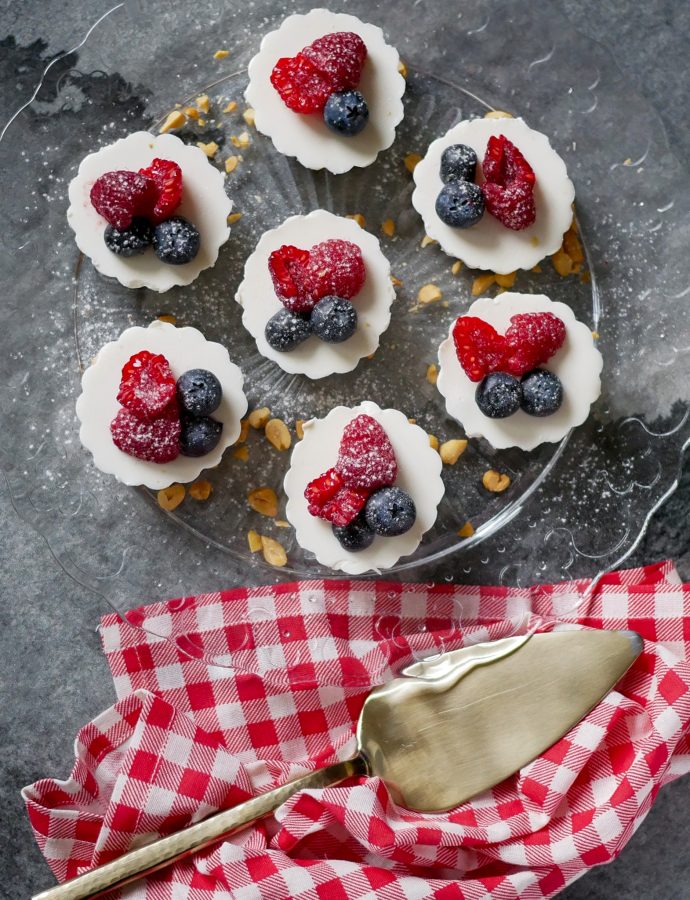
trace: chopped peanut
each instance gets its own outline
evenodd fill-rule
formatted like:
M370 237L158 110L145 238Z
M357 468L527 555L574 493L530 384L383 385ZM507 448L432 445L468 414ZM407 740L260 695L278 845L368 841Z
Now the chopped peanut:
M274 490L269 487L260 487L250 492L247 498L249 506L255 511L263 515L270 517L276 517L278 509L278 499Z
M285 520L280 519L276 519L274 523L276 527L283 528L287 528L291 527L289 522Z
M551 257L554 268L560 276L565 277L573 273L575 269L573 261L563 248L561 248Z
M501 287L505 289L511 288L514 284L516 279L517 274L514 270L514 272L506 274L495 274L495 280L497 284Z
M436 244L437 240L432 238L425 234L420 244L421 248L425 248L430 245Z
M540 273L543 271L540 265L538 264L533 267L532 266L531 272L536 273Z
M580 264L584 263L585 259L583 248L576 231L572 228L565 233L563 241L563 248L568 255L576 264Z
M201 142L197 142L197 147L203 151L206 156L210 159L214 158L219 148L219 146L216 142L212 141L207 143Z
M204 112L204 113L208 114L210 109L210 103L208 95L202 94L196 98L195 102L198 108Z
M478 296L485 292L491 285L495 283L495 275L492 273L484 273L475 277L471 289L472 296Z
M351 214L346 216L346 218L356 221L358 225L362 228L366 228L366 221L364 216L360 213Z
M491 110L484 114L485 118L493 119L508 118L513 118L512 114L508 112L500 110Z
M459 537L464 538L468 538L472 536L475 532L475 530L471 523L468 521L459 529L457 533Z
M421 161L422 157L418 154L414 153L410 153L405 156L404 160L404 164L408 172L412 173L414 170L417 164Z
M395 233L396 227L394 220L389 218L382 223L381 230L387 237L393 237Z
M237 212L232 214L228 215L227 220L228 224L232 225L239 221L242 217L242 213Z
M435 302L441 299L443 295L438 286L432 283L428 283L421 288L418 292L417 299L420 304L425 305Z
M462 261L456 260L451 267L451 271L453 275L458 275L462 269L463 265Z
M213 490L212 484L207 480L198 480L190 485L188 491L190 496L197 501L206 501L210 496Z
M177 320L176 316L169 314L165 314L167 315L162 315L158 316L158 320L172 325L176 325Z
M217 60L224 59L229 56L229 51L225 49L220 49L213 54L213 58Z
M416 418L408 418L408 423L412 425L415 425L417 421Z
M164 510L171 511L178 507L182 502L185 496L185 488L183 484L175 483L157 492L157 502Z
M234 459L244 462L248 461L249 457L249 446L243 445L238 447L234 450L232 455Z
M251 143L251 140L248 132L244 131L238 136L231 136L230 140L233 145L237 148L241 149L245 149L249 147Z
M426 379L430 384L435 385L437 381L438 375L438 368L436 364L432 363L427 366L426 375Z
M449 465L454 465L467 448L468 442L466 439L452 439L443 443L440 448L440 455L444 464Z
M226 173L230 174L235 170L241 161L241 157L237 155L234 155L227 157L224 164Z
M160 133L167 133L184 125L186 121L184 114L178 110L169 113L164 123L159 129Z
M254 410L248 414L248 422L251 427L258 430L265 427L266 423L269 421L271 414L269 407L263 407Z
M271 565L278 567L283 567L287 562L287 555L283 547L279 542L272 538L261 535L261 539L263 554L265 561Z
M403 60L399 60L398 67L398 71L402 76L402 77L406 79L408 75L408 70L407 66Z
M242 114L243 119L248 126L254 126L255 122L255 112L253 108L247 107Z
M240 421L241 427L239 436L235 443L240 444L244 443L247 439L249 430L249 422L246 418Z
M304 420L298 419L295 423L295 430L298 440L302 440L304 436L304 430L303 426L304 424Z
M395 276L391 274L390 278L391 282L392 283L394 287L401 287L403 284L403 282Z
M225 113L231 113L236 111L238 105L236 101L229 101L222 111Z
M197 108L191 107L185 107L183 110L184 115L188 118L195 119L199 119L199 112Z
M265 426L265 434L270 443L279 451L283 451L289 449L292 442L290 433L285 423L279 419L270 419Z
M490 469L483 474L482 483L485 489L491 492L500 493L506 490L512 481L508 475L497 472L496 470Z
M434 450L439 451L439 441L437 437L432 434L428 435L429 442L429 446Z
M248 545L251 553L256 553L262 549L262 540L260 535L256 531L252 529L247 533Z

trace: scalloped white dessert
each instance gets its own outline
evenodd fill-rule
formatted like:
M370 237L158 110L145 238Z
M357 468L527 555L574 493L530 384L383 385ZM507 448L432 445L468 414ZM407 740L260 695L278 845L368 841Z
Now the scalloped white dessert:
M402 557L410 555L419 545L424 534L433 526L437 516L437 508L444 494L444 486L441 476L442 465L439 454L429 446L428 435L419 427L410 423L404 414L394 409L382 409L372 401L366 401L353 408L335 407L322 419L313 419L304 423L304 437L294 448L289 469L283 482L287 497L286 516L296 530L296 539L302 548L314 554L320 564L355 576L370 571L382 571L391 567ZM334 535L330 523L310 514L304 494L306 486L336 462L344 427L360 414L368 414L383 427L394 450L398 467L395 485L410 493L416 508L416 518L411 530L393 537L376 536L368 548L355 552L345 550Z
M231 362L226 348L215 342L207 341L199 330L189 327L179 328L158 320L146 327L133 327L124 331L117 340L104 345L82 377L82 392L77 401L76 411L81 424L79 435L82 444L92 454L94 463L100 470L131 486L144 485L153 489L161 489L175 482L187 483L194 480L204 470L218 465L226 448L235 443L240 434L241 420L247 409L247 401L243 392L243 376L238 366ZM212 371L222 386L222 401L212 417L223 425L220 440L212 451L200 457L179 456L170 462L162 463L149 462L129 455L118 448L113 441L109 425L121 407L117 399L123 365L134 355L143 350L166 356L175 379L190 369L200 368Z
M288 16L278 29L266 35L261 42L260 49L249 64L249 83L244 96L254 111L257 130L270 137L276 149L286 156L294 157L304 166L311 169L326 169L335 174L341 174L355 167L364 167L374 162L379 153L391 146L395 138L395 131L404 114L402 99L405 89L405 80L398 71L399 57L397 50L386 43L382 30L351 15L331 12L325 9L314 9L305 15L295 14ZM279 58L294 56L316 39L328 34L343 31L352 32L360 36L366 45L367 55L358 89L365 96L369 109L368 125L355 136L338 136L326 126L320 114L300 114L288 109L269 79Z
M291 374L303 374L312 379L319 379L332 374L352 371L361 359L374 353L378 346L380 337L390 323L391 305L395 297L395 291L390 279L390 264L382 252L377 238L363 229L353 220L338 216L324 210L315 210L305 216L292 216L276 228L265 232L245 264L243 279L234 298L243 309L242 322L255 339L260 353ZM300 345L289 351L277 351L266 342L265 331L267 321L284 307L275 291L268 265L269 255L283 245L293 245L306 250L328 239L341 239L357 244L361 250L366 272L365 284L352 301L358 313L358 326L353 336L341 343L327 343L312 335Z
M530 269L546 256L556 252L561 246L564 234L570 226L573 216L574 187L568 176L565 164L545 135L528 127L521 118L483 118L462 121L431 143L424 158L415 167L413 175L416 186L412 196L412 203L422 217L427 235L438 241L444 252L462 261L469 267L507 274L519 269ZM485 212L481 220L471 227L459 228L445 224L438 216L435 207L437 196L444 185L439 172L442 152L452 144L463 144L472 148L478 156L477 183L481 183L481 165L489 137L503 135L517 147L532 168L536 177L534 192L537 219L523 230L515 231L505 226L495 217Z
M127 288L145 287L158 292L164 292L175 286L189 285L205 269L215 265L220 246L226 242L230 233L227 218L232 208L232 202L225 194L223 173L213 167L206 156L198 147L186 145L176 136L169 134L154 135L140 130L85 157L69 187L68 221L80 251L90 258L96 269L104 275L115 278ZM90 202L90 190L96 180L106 172L121 170L137 171L149 166L156 157L176 162L182 171L183 184L182 199L174 214L190 221L200 233L200 248L194 259L182 265L169 265L160 261L150 249L141 255L125 258L110 251L103 240L107 223Z
M566 331L565 341L558 351L545 363L539 367L557 375L563 387L563 402L557 412L544 417L529 415L521 409L506 418L491 418L483 414L475 400L477 383L470 380L458 360L452 335L455 322L451 324L448 338L441 343L438 354L440 368L437 381L438 389L445 399L448 413L463 426L468 437L483 437L496 449L518 447L527 451L543 443L558 442L573 428L583 423L588 417L591 405L600 396L603 359L596 347L590 327L578 320L568 305L552 301L547 296L505 292L494 298L481 298L474 302L465 315L477 317L490 324L502 335L510 325L511 317L519 313L552 313L563 321Z

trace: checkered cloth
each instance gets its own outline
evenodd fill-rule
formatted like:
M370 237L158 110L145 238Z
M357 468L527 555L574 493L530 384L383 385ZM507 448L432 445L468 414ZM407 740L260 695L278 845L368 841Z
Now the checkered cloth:
M238 900L410 900L414 898L542 898L552 896L592 867L615 858L641 823L661 786L690 770L690 746L686 734L690 720L690 587L681 584L671 563L606 576L596 587L580 582L523 589L337 581L290 584L186 598L135 610L128 625L115 615L104 618L100 632L120 700L77 734L75 766L68 780L43 779L23 791L38 846L61 882L132 848L313 769L354 754L354 725L367 692L412 659L473 642L499 638L534 627L633 628L644 637L644 652L620 684L587 717L541 757L498 786L444 815L421 815L396 806L379 778L358 778L334 787L297 793L272 817L114 895L142 900L234 898ZM209 657L226 665L207 665Z

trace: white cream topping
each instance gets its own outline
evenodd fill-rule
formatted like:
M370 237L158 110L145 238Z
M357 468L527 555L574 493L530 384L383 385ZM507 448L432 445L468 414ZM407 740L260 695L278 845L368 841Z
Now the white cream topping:
M82 392L77 401L76 411L81 423L79 436L84 447L91 452L96 467L127 485L144 485L153 489L161 489L175 482L192 482L203 470L217 466L225 449L234 443L240 434L241 420L247 410L247 401L243 392L243 377L239 368L231 362L226 347L206 340L199 330L189 327L179 328L157 320L146 328L134 327L125 330L116 341L105 344L82 378ZM211 417L223 424L220 441L212 452L198 458L179 456L169 463L159 464L138 459L123 452L113 443L109 425L121 407L117 400L123 365L135 354L143 350L165 356L176 379L189 369L202 368L211 371L220 381L223 393L221 404Z
M326 169L335 174L345 173L354 167L366 167L375 160L379 152L388 148L394 141L396 127L403 118L404 111L401 99L405 90L405 81L398 71L399 57L397 50L386 43L382 30L351 15L331 12L325 9L315 9L305 15L297 14L288 16L278 29L266 35L261 42L260 49L249 64L249 83L244 96L255 112L255 123L257 130L270 137L279 152L297 159L304 166L311 169ZM270 75L279 58L293 57L317 38L339 31L355 32L367 46L367 55L358 89L365 97L369 110L369 122L359 135L346 137L337 135L326 126L320 113L302 114L290 111L270 82Z
M304 423L304 437L294 448L289 469L283 482L287 497L286 516L296 530L296 539L302 548L314 554L319 564L357 576L368 571L381 571L391 567L402 557L413 553L436 520L437 509L445 490L441 476L442 464L438 453L429 446L428 435L418 426L410 424L404 414L394 409L382 409L369 400L353 408L336 407L323 419L314 419ZM353 419L362 414L368 414L378 421L384 429L394 449L398 465L398 474L395 484L410 494L416 506L416 522L409 531L397 537L377 536L369 548L359 552L347 552L333 535L331 523L310 515L304 493L308 483L335 465L344 428Z
M530 129L521 118L482 119L462 121L431 143L424 158L414 169L415 189L412 196L412 203L422 217L427 234L437 240L446 253L461 260L469 267L505 274L521 269L530 269L546 256L557 251L573 217L574 186L568 177L565 165L544 134ZM435 210L436 199L443 186L440 174L440 162L443 151L452 144L464 144L472 147L478 156L477 183L483 181L479 176L489 137L504 134L521 152L534 171L536 178L534 194L537 218L532 225L520 231L512 231L487 212L476 225L465 229L451 227L442 222Z
M69 205L67 217L80 251L90 258L97 270L104 275L115 278L127 288L145 287L162 293L177 285L187 285L196 279L201 271L214 265L221 245L229 238L230 230L227 221L233 202L225 195L224 174L213 167L206 156L198 147L186 145L172 134L153 135L147 132L137 132L83 158L75 178L69 184ZM117 255L108 249L103 238L107 223L91 204L89 195L94 182L106 172L120 170L136 171L149 166L156 157L175 161L182 170L183 184L182 201L173 214L189 220L200 233L200 249L194 260L182 265L171 265L161 262L150 247L140 256L125 258Z
M562 320L566 327L566 337L563 345L546 364L540 367L557 374L563 385L563 401L559 410L549 417L533 417L520 410L505 419L491 419L481 412L475 401L476 383L469 379L458 361L452 336L454 321L451 325L448 338L440 345L438 354L440 366L437 387L445 399L448 413L463 426L468 437L484 437L496 450L515 446L529 451L546 442L558 442L573 428L583 423L589 415L591 404L599 397L601 389L600 375L604 360L596 348L590 328L577 319L568 305L551 301L547 296L505 292L494 298L480 298L472 304L465 315L478 317L492 325L500 334L504 334L514 314L536 312L551 312Z
M243 309L242 322L255 339L260 353L275 362L286 372L303 374L313 379L350 371L356 367L360 359L376 351L381 335L389 325L395 292L390 279L390 264L382 252L377 238L363 229L353 220L338 216L324 210L316 210L305 216L292 216L278 227L263 234L255 250L245 263L244 278L237 291L235 299ZM271 253L283 245L294 245L304 250L329 239L348 240L360 247L366 271L366 280L361 290L352 300L358 314L357 330L351 338L339 344L329 344L312 335L292 351L280 352L270 347L264 334L267 321L283 307L275 291L268 267L268 260Z

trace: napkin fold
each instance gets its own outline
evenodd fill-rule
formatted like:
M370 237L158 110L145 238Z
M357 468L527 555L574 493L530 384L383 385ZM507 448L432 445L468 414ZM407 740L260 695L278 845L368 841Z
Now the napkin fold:
M445 814L418 814L395 805L379 778L355 778L338 786L297 793L272 817L113 895L136 899L249 900L409 900L413 898L544 898L553 896L592 867L613 860L641 824L661 786L690 770L690 585L681 584L672 562L607 575L595 585L582 581L522 589L345 581L303 582L184 598L133 610L127 623L114 614L102 619L101 636L119 701L78 732L74 768L68 780L42 779L22 793L39 847L61 882L133 848L315 768L354 755L356 719L370 688L396 675L402 665L432 653L538 628L631 628L644 638L644 652L614 691L548 752L491 790Z

